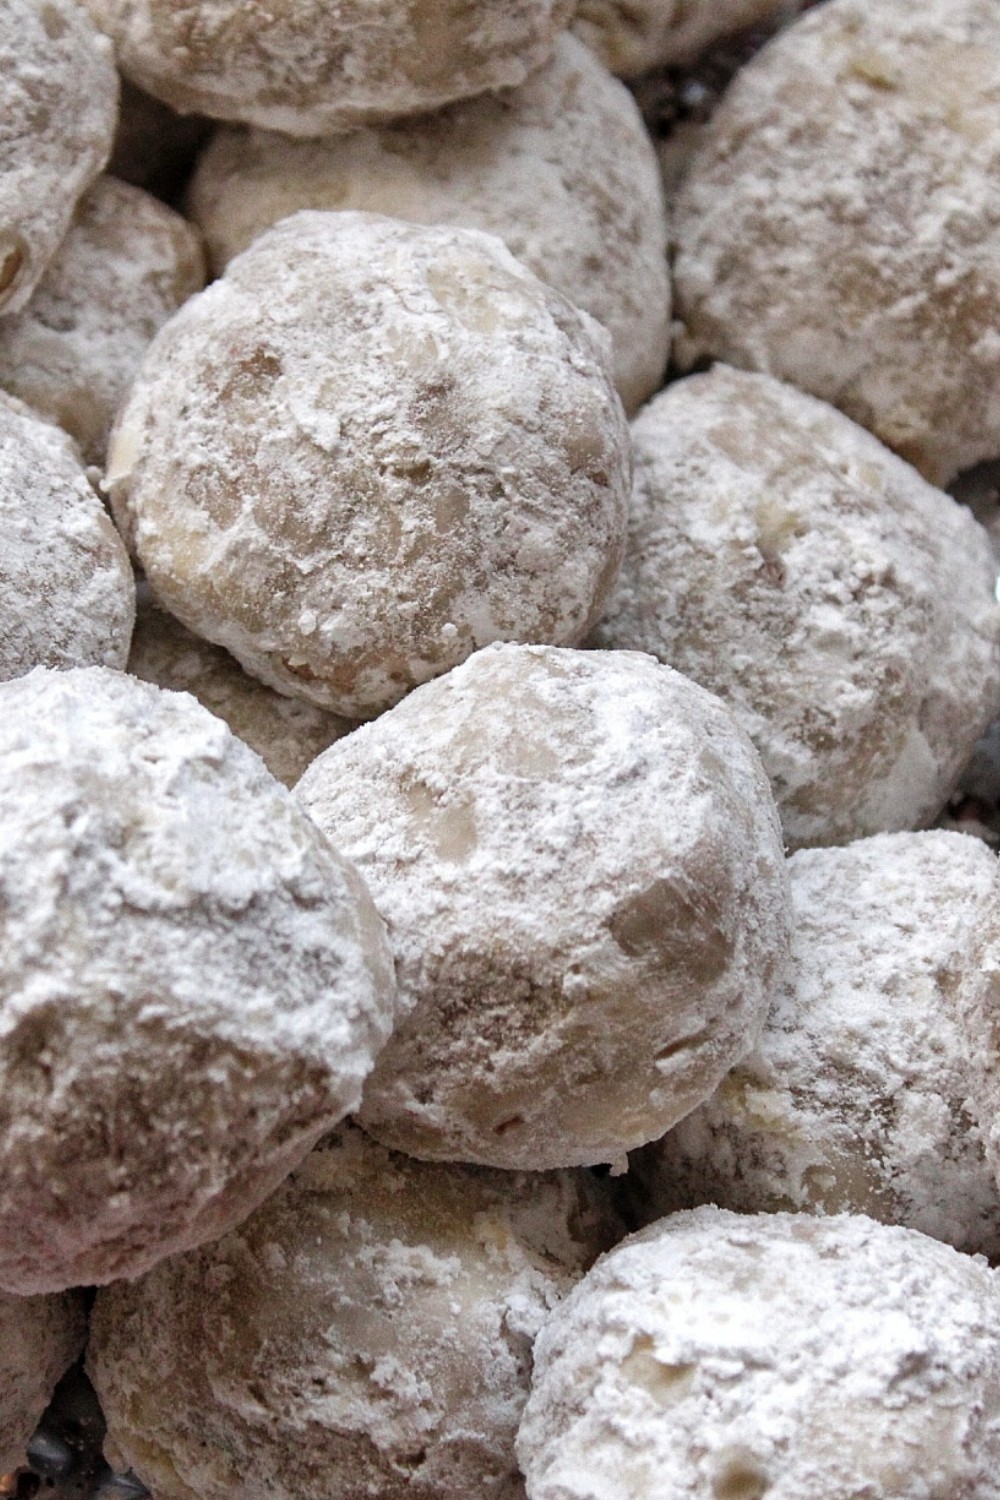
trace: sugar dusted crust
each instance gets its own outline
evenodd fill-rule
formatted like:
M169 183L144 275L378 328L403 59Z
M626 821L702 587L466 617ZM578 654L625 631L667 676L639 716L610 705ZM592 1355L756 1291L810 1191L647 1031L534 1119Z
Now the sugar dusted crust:
M1000 163L1000 10L992 0L832 0L800 19L742 70L716 114L675 208L675 290L681 327L675 353L683 367L709 356L776 375L835 404L938 483L1000 452L1000 407L994 398L1000 375L1000 207L994 187Z
M227 1500L236 1493L267 1494L277 1500L348 1500L373 1494L384 1500L524 1500L513 1451L517 1423L528 1393L533 1339L550 1310L621 1230L588 1173L515 1174L419 1163L385 1150L355 1130L342 1129L311 1154L287 1183L237 1231L201 1251L171 1260L135 1284L118 1284L99 1293L87 1360L109 1422L109 1440L120 1466L133 1468L161 1500Z
M751 1042L786 956L788 909L783 856L773 805L754 751L722 705L677 674L639 655L496 645L325 752L301 781L295 793L313 818L361 867L392 934L403 1014L365 1093L361 1122L381 1140L417 1156L527 1169L616 1161L632 1146L656 1137L708 1095Z
M116 411L126 395L146 349L159 327L205 283L205 264L198 234L182 217L142 190L103 175L80 200L66 237L25 311L0 320L0 385L70 433L88 463L103 464L107 440Z
M118 86L110 47L73 0L2 0L0 14L0 314L18 311L26 305L68 228L76 201L101 170L110 155L117 112Z
M234 734L259 754L273 775L286 786L293 786L321 753L356 726L309 703L280 694L248 675L226 651L195 635L156 605L147 587L139 587L136 624L127 669L133 676L173 691L190 693L209 711L225 721Z
M116 518L134 546L158 597L189 628L229 650L246 669L272 687L349 717L370 717L494 639L512 638L572 643L584 636L603 606L621 560L631 468L627 423L610 377L608 339L592 320L518 264L498 240L473 230L417 227L361 213L301 213L277 225L231 264L224 279L187 303L155 340L111 439L107 484Z
M973 941L992 908L997 859L984 843L956 832L886 834L837 849L799 850L789 862L794 919L791 963L754 1053L732 1071L713 1098L635 1160L645 1220L708 1201L738 1211L856 1212L918 1230L968 1252L1000 1259L1000 1197L969 1099L969 1064L956 1006L957 992L971 963Z
M822 845L931 822L942 808L977 740L1000 710L1000 615L995 594L996 567L988 536L969 513L837 410L773 379L716 365L709 374L676 382L646 407L632 426L636 473L625 563L606 616L591 639L603 648L647 650L724 698L754 741L769 777L790 845Z
M120 68L128 78L182 113L195 112L301 136L318 136L441 107L452 100L519 83L550 56L556 36L570 19L574 0L383 0L272 0L266 9L231 0L83 0L95 23L113 39Z
M670 311L666 215L655 154L632 96L570 35L559 40L553 60L516 89L484 96L422 119L316 142L296 141L271 132L220 129L202 154L189 194L189 210L202 229L217 272L274 222L301 209L366 210L418 223L463 225L497 235L523 264L601 322L612 336L615 382L627 409L635 410L661 383L669 349Z
M360 1098L361 1085L392 1022L394 983L384 929L355 870L332 849L250 750L187 695L168 693L119 673L94 668L56 673L40 670L0 688L0 866L5 874L0 963L0 1287L23 1294L137 1275L161 1258L219 1235L250 1212Z
M531 1500L707 1500L802 1500L806 1496L835 1500L925 1500L932 1495L994 1500L1000 1492L1000 1307L995 1274L985 1264L908 1229L883 1226L861 1216L740 1215L708 1207L666 1219L607 1254L554 1313L537 1341L535 1381L517 1442Z
M132 571L122 543L83 470L78 454L68 437L16 400L0 394L0 593L4 602L0 616L0 681L22 675L38 665L60 668L97 665L125 668L135 613L135 592Z

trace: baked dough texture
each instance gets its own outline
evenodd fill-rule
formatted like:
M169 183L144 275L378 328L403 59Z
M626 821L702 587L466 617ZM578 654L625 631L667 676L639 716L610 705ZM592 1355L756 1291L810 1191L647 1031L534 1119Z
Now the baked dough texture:
M921 1231L965 1251L1000 1260L1000 1198L970 1106L966 1043L956 1010L956 991L971 959L972 942L991 905L997 858L985 844L956 832L886 834L841 848L798 851L789 862L794 918L791 963L755 1052L730 1073L712 1099L633 1160L645 1223L681 1207L710 1202L737 1211L856 1212Z
M752 1042L787 955L788 895L779 830L767 785L753 748L720 702L647 656L506 645L491 648L322 754L295 792L311 817L360 867L389 926L400 986L401 1019L366 1089L360 1122L386 1144L416 1156L525 1169L617 1162L629 1148L657 1137L710 1094Z
M102 466L112 421L157 330L182 303L204 285L206 271L199 236L181 216L141 190L103 175L80 201L68 233L26 310L0 321L0 386L70 432L87 462Z
M993 0L832 0L796 21L741 71L714 117L676 205L675 291L681 327L674 351L682 368L710 355L779 376L841 408L940 485L982 460L1000 456L1000 203L994 190L1000 159L1000 10Z
M74 0L2 0L0 7L0 313L16 312L25 306L67 230L77 199L100 172L110 153L117 114L118 84L110 47Z
M519 1431L518 1450L531 1500L855 1500L996 1499L1000 1488L1000 1302L995 1273L985 1263L908 1229L881 1225L861 1216L741 1215L707 1207L665 1219L608 1253L555 1311L537 1340L533 1390Z
M8 1474L24 1464L27 1447L57 1383L82 1350L86 1332L86 1318L82 1294L73 1291L65 1294L24 1298L0 1294L0 1473Z
M287 786L294 785L320 753L357 726L308 703L281 695L248 675L226 651L196 636L155 604L147 585L140 585L137 594L137 616L127 668L132 675L166 689L192 694L207 710L225 721L234 734L260 755L273 776Z
M0 394L0 680L20 676L36 666L67 667L97 665L123 668L127 658L135 611L135 587L127 553L81 465L77 452L68 437L16 400Z
M611 382L608 339L595 323L519 265L498 240L473 230L414 226L367 214L306 212L282 221L231 264L224 279L187 303L156 337L111 439L107 482L116 517L133 544L157 596L189 629L223 646L265 684L349 717L370 717L491 641L508 638L575 643L593 626L607 600L624 545L631 462L627 420Z
M602 647L648 650L725 699L761 753L790 845L830 844L932 822L945 803L979 737L1000 710L1000 616L995 593L996 567L988 536L968 512L838 411L774 379L718 365L708 374L676 382L645 408L633 425L636 474L625 563L605 619L592 638Z
M162 1258L221 1234L245 1217L359 1100L363 1080L393 1021L394 983L384 928L356 871L332 849L250 750L187 695L169 693L104 668L59 672L41 670L0 687L0 1284L19 1295L137 1275Z
M234 1495L267 1495L275 1500L488 1500L523 1498L513 1441L528 1392L533 1338L550 1309L622 1231L590 1174L504 1174L457 1166L422 1164L388 1152L350 1128L331 1136L251 1219L209 1248L168 1261L134 1284L119 1283L98 1293L87 1362L109 1424L109 1447L117 1467L132 1467L160 1500L229 1500Z
M605 70L581 43L568 35L560 40L552 61L517 88L458 104L421 120L309 143L262 131L220 129L202 154L188 197L189 211L202 229L217 272L273 223L300 209L364 210L423 224L452 224L496 234L523 264L601 322L612 336L616 385L627 409L634 410L661 385L669 348L670 312L666 214L656 155L632 95Z
M556 36L569 21L574 0L401 0L272 0L266 8L232 0L82 0L96 24L113 39L119 67L129 79L182 113L198 112L218 119L240 121L298 136L318 136L437 108L451 101L520 82L550 56Z
M702 52L721 39L756 24L789 15L797 8L796 0L579 0L573 24L574 30L614 74L631 79L658 67L677 67L691 62Z

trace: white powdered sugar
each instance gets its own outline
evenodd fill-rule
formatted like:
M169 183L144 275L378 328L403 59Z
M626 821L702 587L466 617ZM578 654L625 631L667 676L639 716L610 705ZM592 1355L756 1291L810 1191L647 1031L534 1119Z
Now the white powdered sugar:
M436 108L456 99L516 84L549 58L556 35L569 22L574 0L405 0L271 0L265 10L238 0L82 0L95 22L113 38L120 68L128 78L183 113L197 112L221 119L241 121L299 136L317 136Z
M226 651L194 635L155 603L146 584L137 590L137 615L127 670L134 676L168 690L189 692L209 711L225 721L234 734L259 754L272 774L287 786L293 786L322 751L351 731L356 725L301 700L283 696L248 675Z
M0 0L0 313L17 311L25 306L67 230L76 201L105 165L111 149L117 110L118 86L109 44L97 32L75 0Z
M631 464L627 422L610 377L608 340L596 323L518 264L498 240L472 230L420 227L358 213L301 213L274 227L231 264L224 279L189 301L156 337L111 439L107 483L116 517L131 539L157 596L187 627L227 648L246 669L274 688L350 717L370 717L492 640L509 638L574 643L595 623L614 581L623 548Z
M325 752L300 782L296 794L311 816L362 870L390 930L404 1013L365 1092L361 1122L385 1143L418 1156L533 1168L618 1161L626 1149L656 1137L711 1093L733 1062L749 1049L785 960L789 911L783 856L774 808L757 757L723 705L669 669L642 655L496 645Z
M645 1221L706 1201L739 1211L862 1212L884 1222L904 1224L966 1251L1000 1259L1000 1197L970 1108L966 1042L956 1012L956 990L970 962L973 937L988 915L996 872L996 857L978 840L953 832L887 834L838 849L799 850L789 862L794 917L791 964L754 1053L731 1072L713 1098L635 1160Z
M790 844L827 844L928 823L939 813L982 732L1000 710L1000 613L995 596L996 568L988 536L967 511L835 409L773 379L717 366L708 374L675 382L632 423L636 473L625 563L605 619L592 637L601 646L649 651L722 696L761 753Z
M0 386L64 428L77 441L87 462L102 465L112 420L156 331L185 300L204 285L205 269L198 234L182 218L150 195L111 177L101 176L79 203L68 233L25 311L0 320Z
M656 156L631 93L608 75L582 44L565 35L551 63L514 90L487 95L413 122L308 143L261 131L219 130L202 155L188 196L190 210L203 231L217 271L274 222L300 209L365 210L424 224L451 224L495 233L528 268L602 323L612 337L616 385L628 410L637 408L661 384L669 345L670 311L666 218Z
M708 1207L663 1220L605 1255L551 1317L536 1343L536 1377L517 1442L531 1500L764 1500L944 1500L997 1500L1000 1482L1000 1294L988 1265L908 1229L880 1225L862 1216L739 1215Z
M263 1494L278 1500L470 1500L513 1500L524 1493L514 1458L514 1436L527 1395L534 1336L550 1310L621 1230L588 1174L503 1174L451 1165L426 1165L389 1152L347 1128L324 1142L266 1205L228 1237L200 1251L169 1261L138 1282L102 1290L95 1306L88 1362L108 1420L110 1447L121 1467L132 1467L160 1500L228 1500L235 1494Z
M0 680L20 676L36 666L67 667L97 665L123 668L127 658L135 610L135 587L126 551L82 467L76 450L65 434L10 397L0 395Z
M256 757L192 699L94 667L68 672L37 671L0 689L0 1287L23 1294L139 1274L160 1258L221 1234L257 1206L322 1135L359 1102L362 1083L392 1023L395 984L383 927L354 868L336 854Z
M993 0L831 0L797 21L741 71L714 118L676 206L675 289L681 326L677 354L683 366L711 355L777 375L835 404L940 484L1000 450L1000 202L994 188L1000 164L1000 9Z
M86 1315L83 1295L77 1291L49 1296L17 1297L0 1293L0 1473L9 1474L24 1462L25 1450L57 1383L81 1352L86 1338Z

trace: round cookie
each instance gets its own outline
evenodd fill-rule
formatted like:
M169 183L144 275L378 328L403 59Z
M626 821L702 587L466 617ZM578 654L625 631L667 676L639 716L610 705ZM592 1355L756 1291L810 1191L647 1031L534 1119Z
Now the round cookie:
M760 751L790 845L827 844L928 823L940 812L980 734L1000 709L1000 616L994 591L996 571L988 536L969 514L839 412L773 379L716 366L710 373L675 383L651 403L633 425L636 472L626 557L615 595L592 641L605 648L648 650L725 699Z
M261 131L219 130L202 155L188 194L189 210L202 229L217 272L270 225L300 209L367 210L418 223L456 225L496 234L524 265L602 323L612 336L616 385L628 410L635 409L661 385L669 347L670 313L666 215L655 152L631 94L608 74L582 44L568 35L559 41L553 61L516 89L468 101L421 120L317 142L304 142Z
M498 240L475 231L411 225L358 213L301 213L278 224L231 264L224 279L187 303L155 339L111 439L107 483L116 517L133 543L158 599L193 631L223 646L264 683L349 717L370 717L498 637L573 644L596 622L613 583L624 542L631 465L627 422L610 379L607 338L592 320L520 266Z
M0 687L0 1091L0 1287L22 1294L137 1275L159 1260L221 1234L245 1217L360 1098L361 1084L393 1021L394 983L384 928L355 869L332 849L254 754L193 700L102 669L38 672Z
M320 753L356 726L311 704L279 694L248 675L227 652L197 637L156 605L146 585L140 585L128 669L132 675L166 689L191 693L207 710L224 720L233 733L261 756L272 775L287 786L293 786Z
M921 1231L965 1251L1000 1260L1000 1197L968 1104L968 1060L954 1000L977 929L989 905L997 860L984 843L956 832L886 834L837 849L800 850L789 861L793 908L792 962L754 1053L733 1070L710 1100L632 1162L639 1184L635 1197L646 1223L678 1208L708 1202L738 1211L856 1212Z
M605 1255L555 1312L536 1341L534 1385L518 1435L518 1453L532 1500L830 1500L927 1500L932 1497L997 1500L1000 1457L1000 1299L994 1270L912 1230L878 1224L862 1216L739 1215L708 1207L664 1220Z
M19 676L40 665L62 668L93 665L125 667L135 612L135 588L126 550L83 471L74 446L66 436L16 400L0 394L0 680Z
M316 1149L287 1184L235 1232L208 1248L163 1264L137 1283L120 1283L98 1294L87 1361L109 1425L109 1449L117 1466L132 1468L161 1500L227 1500L236 1493L266 1494L276 1500L461 1500L524 1496L513 1453L517 1424L528 1393L533 1338L549 1310L621 1232L590 1174L502 1174L448 1165L428 1165L390 1154L355 1130L344 1130Z
M118 86L110 48L74 0L0 0L0 118L3 122L0 156L0 313L16 312L25 306L67 230L76 201L105 165L111 148L117 112Z
M24 1465L27 1446L59 1380L82 1351L86 1334L86 1317L82 1295L76 1291L54 1296L18 1297L0 1294L0 1473L7 1475Z
M322 754L295 792L308 813L362 869L389 927L400 987L401 1018L365 1090L360 1122L386 1144L416 1156L528 1169L619 1161L629 1148L657 1137L712 1092L731 1065L750 1048L786 956L789 909L783 855L773 805L755 752L721 703L647 656L507 645L491 648Z
M455 99L517 84L549 58L557 34L569 22L574 0L410 0L403 6L396 0L272 0L266 11L232 0L82 0L96 23L113 39L120 68L127 77L180 112L248 123L298 136L319 136L437 108Z
M68 233L26 310L0 321L0 386L64 428L77 441L87 462L102 465L111 424L156 331L183 302L205 284L205 267L198 234L175 212L139 189L103 175L80 201Z
M690 62L718 40L756 24L788 16L801 6L801 0L579 0L573 29L613 73L632 79L655 68L680 66Z
M878 0L832 0L802 18L761 52L739 75L716 114L675 208L675 290L681 325L675 353L683 368L710 355L779 376L841 408L937 483L1000 452L1000 336L1000 207L993 189L1000 160L1000 10L992 0Z

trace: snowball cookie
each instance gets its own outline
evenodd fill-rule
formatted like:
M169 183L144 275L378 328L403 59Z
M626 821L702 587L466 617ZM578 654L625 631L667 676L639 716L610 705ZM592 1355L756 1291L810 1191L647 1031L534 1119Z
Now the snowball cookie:
M836 410L772 379L717 366L708 374L675 383L645 409L633 426L636 470L628 549L619 587L593 640L604 647L647 650L723 697L756 743L771 782L789 844L833 844L932 821L946 800L978 738L1000 708L1000 613L994 592L996 569L987 535L969 514Z
M81 200L68 234L25 312L0 320L0 385L64 428L76 439L87 462L102 465L111 424L156 331L183 302L205 284L205 266L198 234L181 216L139 189L103 175Z
M224 647L265 684L349 717L370 717L498 637L574 644L597 622L623 551L631 467L627 422L610 380L607 339L595 323L522 267L496 239L464 228L420 228L365 213L303 213L281 222L232 263L225 278L188 303L155 339L111 439L107 482L116 516L132 540L156 595L190 629Z
M109 1448L117 1465L131 1468L163 1500L229 1500L232 1495L267 1495L275 1500L461 1500L524 1496L513 1453L517 1425L528 1392L533 1337L555 1303L622 1232L589 1174L502 1174L450 1165L426 1165L389 1153L352 1129L331 1137L269 1202L226 1239L157 1267L147 1278L100 1292L94 1314L88 1365L109 1424Z
M212 713L224 720L234 734L259 754L273 775L287 786L293 785L323 750L354 728L354 724L310 704L281 695L247 675L229 653L199 638L157 606L145 584L140 586L128 671L135 676L167 689L189 692Z
M86 1318L82 1294L72 1292L53 1296L17 1297L0 1294L0 1473L7 1474L24 1465L27 1446L51 1398L55 1386L83 1348L86 1332Z
M955 994L991 895L997 859L981 841L956 832L885 834L841 848L798 851L789 861L794 917L791 965L785 984L778 990L757 1050L731 1072L715 1095L660 1141L644 1149L633 1164L645 1192L644 1221L695 1203L711 1202L739 1211L863 1212L884 1222L905 1224L966 1251L1000 1259L1000 1198L969 1108L966 1045L956 1011Z
M116 121L118 86L110 47L74 0L0 0L0 313L20 310L27 302L67 230L76 201L108 160Z
M93 665L125 667L135 611L134 577L123 545L82 469L78 454L67 436L16 401L0 393L0 680L19 676L38 665L62 668Z
M678 674L637 653L593 653L508 645L491 648L322 754L298 785L297 796L312 817L362 869L391 933L403 1015L365 1092L361 1122L387 1144L417 1156L531 1169L618 1161L629 1148L657 1137L705 1098L750 1047L786 958L789 907L783 854L773 805L756 754L723 705Z
M684 65L722 38L758 23L782 18L798 8L795 0L580 0L573 26L578 36L593 49L611 71L624 77L635 77L658 67Z
M359 1099L363 1081L392 1021L394 983L384 928L357 873L323 838L254 754L193 700L100 668L62 673L40 671L0 687L0 1243L0 1287L22 1294L137 1275L160 1259L223 1233L247 1215Z
M534 1385L520 1430L517 1447L531 1500L801 1500L806 1496L835 1500L995 1499L1000 1490L1000 1287L987 1265L911 1230L881 1225L861 1216L741 1215L704 1207L660 1222L608 1253L551 1316L537 1341Z
M520 82L550 56L556 35L569 22L575 0L406 0L339 0L273 0L266 10L234 0L82 0L95 22L113 38L120 68L128 78L182 113L198 112L219 119L241 121L298 136L315 136L437 108L451 101Z
M191 185L188 208L204 231L217 271L274 222L302 208L371 210L413 222L454 224L495 233L528 268L602 323L612 336L616 385L627 408L635 409L661 385L669 347L670 313L666 214L656 154L632 95L601 66L581 43L566 35L551 63L518 88L465 103L419 121L317 142L304 142L261 131L220 130L204 152Z
M994 188L1000 161L1000 9L993 0L832 0L811 12L769 45L739 74L717 113L676 206L675 287L682 327L677 356L683 367L710 355L775 374L836 404L939 484L981 460L1000 456L1000 213Z

